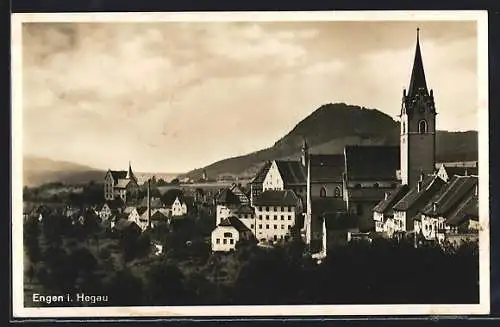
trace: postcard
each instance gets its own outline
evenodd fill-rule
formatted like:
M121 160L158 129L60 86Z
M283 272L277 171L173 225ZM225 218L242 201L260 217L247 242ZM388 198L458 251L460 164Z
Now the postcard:
M328 11L314 12L71 13L12 14L12 305L15 318L184 317L467 315L490 313L489 263L488 50L487 13L482 11Z

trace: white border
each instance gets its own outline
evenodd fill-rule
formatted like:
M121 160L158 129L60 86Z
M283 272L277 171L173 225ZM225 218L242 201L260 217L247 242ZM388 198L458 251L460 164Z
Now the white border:
M445 315L488 314L490 310L490 281L489 220L488 95L488 24L487 11L371 11L325 12L215 12L207 13L197 12L165 13L46 13L12 14L12 104L12 217L20 217L12 220L12 270L13 274L12 295L13 314L14 318L37 317L43 318L62 317L135 317L142 316L173 317L191 316L195 317L262 316L317 316L340 315L346 316L365 315ZM197 306L169 307L93 307L71 308L24 308L23 301L22 183L22 78L22 34L21 27L23 22L154 22L179 21L372 21L477 21L478 71L479 169L481 198L479 204L480 223L482 227L479 233L480 267L480 303L475 305L305 305L283 306Z

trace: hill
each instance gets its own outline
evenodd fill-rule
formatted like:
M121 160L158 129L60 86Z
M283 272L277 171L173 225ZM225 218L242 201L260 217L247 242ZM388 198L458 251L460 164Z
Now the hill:
M102 180L105 173L105 171L91 167L66 161L61 161L38 157L28 156L23 157L23 186L36 186L44 183L57 182L62 182L68 184L86 183L93 180L98 181Z
M265 149L242 156L221 160L203 168L193 170L179 177L188 177L196 180L201 178L204 169L210 177L230 175L246 178L252 177L260 167L262 163L268 160L299 158L302 144L303 136L307 139L311 149L311 153L342 153L345 145L399 145L399 123L381 111L342 103L323 105L297 124L291 131L269 148ZM478 140L476 131L458 132L438 131L436 138L437 161L448 161L477 160L477 144Z

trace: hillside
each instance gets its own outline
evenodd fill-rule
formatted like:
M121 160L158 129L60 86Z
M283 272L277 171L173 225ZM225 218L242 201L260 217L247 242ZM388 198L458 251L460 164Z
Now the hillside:
M23 157L23 186L34 186L49 182L78 183L85 183L91 181L91 180L98 181L102 180L105 172L101 170L87 166L71 162L54 160L46 158L28 156Z
M376 109L372 109L340 103L323 105L299 123L286 135L275 143L272 147L242 156L221 160L203 168L191 171L179 177L189 177L196 180L202 176L202 171L206 170L208 176L215 177L221 175L235 175L245 178L253 176L259 168L266 160L299 158L303 137L306 137L312 153L341 153L346 145L399 145L399 123L395 121L389 116ZM459 132L438 131L436 139L437 155L437 161L477 160L477 131Z

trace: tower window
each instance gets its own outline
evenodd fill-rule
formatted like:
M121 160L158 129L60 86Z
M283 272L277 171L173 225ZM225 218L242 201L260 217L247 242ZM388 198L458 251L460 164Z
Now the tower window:
M326 197L326 188L324 187L323 186L320 190L320 197Z
M420 120L418 126L419 134L423 134L427 133L427 122L424 120Z
M336 197L341 197L341 192L340 187L336 186L335 188L334 195Z

